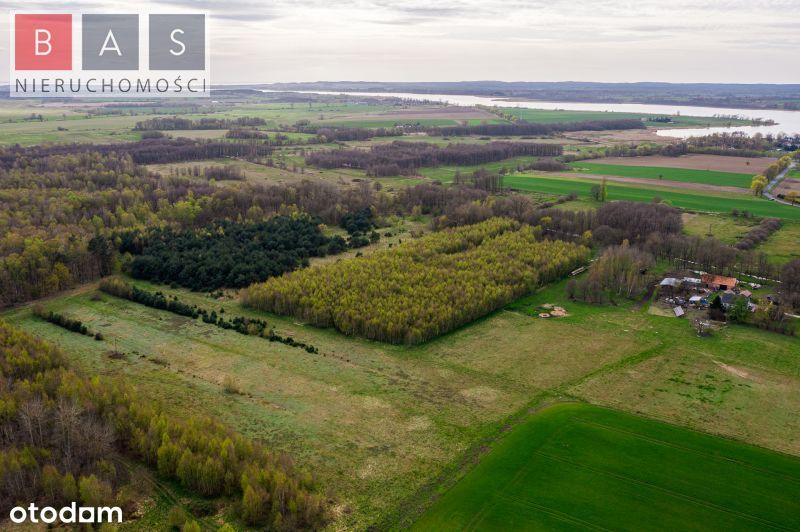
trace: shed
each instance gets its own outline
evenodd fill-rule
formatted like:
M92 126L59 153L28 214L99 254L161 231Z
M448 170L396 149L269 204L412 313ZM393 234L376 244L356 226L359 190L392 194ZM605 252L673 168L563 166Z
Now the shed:
M691 296L689 299L689 303L698 305L702 303L703 297L699 295L694 295L696 296Z
M684 316L685 313L682 307L678 306L677 306L673 308L673 311L676 317L680 317Z
M682 281L676 278L671 278L667 277L669 278L665 278L660 282L660 286L664 287L667 286L675 288L680 287Z
M683 277L683 282L690 285L698 285L702 284L702 280L699 278L687 277Z

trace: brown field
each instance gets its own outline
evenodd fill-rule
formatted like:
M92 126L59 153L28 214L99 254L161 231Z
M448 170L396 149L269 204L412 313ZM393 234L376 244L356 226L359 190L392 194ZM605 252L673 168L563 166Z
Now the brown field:
M218 129L216 130L177 130L163 131L164 134L170 137L177 138L202 139L223 139L228 131L227 129Z
M670 138L657 135L655 129L632 129L630 130L583 131L565 133L563 136L571 141L587 141L601 145L611 145L623 142L640 143L640 142L661 144L673 142L679 139Z
M750 190L739 187L724 186L668 180L656 180L644 178L640 178L600 175L587 173L558 173L559 176L612 181L629 184L640 184L649 187L657 186L661 187L678 188L686 190L701 190L715 192L722 192L740 194L751 194ZM597 159L597 161L604 161L612 159Z
M762 173L776 159L767 157L750 158L712 155L691 154L678 157L658 156L634 157L610 157L592 160L591 163L620 165L691 169L750 174Z
M774 191L774 195L781 194L787 195L791 190L799 194L800 194L800 179L792 178L787 178L781 181Z

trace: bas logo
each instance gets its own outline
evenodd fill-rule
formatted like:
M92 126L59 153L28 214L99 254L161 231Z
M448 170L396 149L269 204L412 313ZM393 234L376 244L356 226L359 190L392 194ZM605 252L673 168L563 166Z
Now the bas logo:
M44 15L16 15L14 36L15 42L15 65L17 70L44 70L63 71L72 69L72 16L60 14Z
M13 13L11 80L17 91L12 90L12 96L59 96L89 94L95 95L150 95L185 96L208 95L209 73L205 14L113 14L91 13L77 14ZM180 93L187 91L192 94L168 94L174 91ZM194 82L191 89L185 85L188 81ZM166 73L175 79L165 79ZM162 90L168 84L170 90Z

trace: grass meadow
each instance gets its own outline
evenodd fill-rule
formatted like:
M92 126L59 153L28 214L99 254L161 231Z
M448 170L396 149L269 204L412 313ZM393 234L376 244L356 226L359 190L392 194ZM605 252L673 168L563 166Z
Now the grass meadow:
M84 321L91 330L104 333L104 342L67 331L33 316L27 306L3 313L2 319L62 346L73 363L88 373L131 382L175 413L190 411L216 416L237 430L287 452L313 470L337 498L335 526L362 529L371 525L386 528L408 525L438 492L446 489L479 461L485 449L544 402L567 398L613 407L718 434L741 437L753 444L799 454L800 363L795 355L798 340L734 325L713 338L699 339L686 321L650 315L629 305L600 307L566 301L562 281L454 332L412 348L346 337L334 331L305 326L294 320L243 309L232 293L220 298L138 282L139 286L163 291L217 312L265 318L277 332L319 347L318 355L100 294L88 287L45 301L47 308ZM545 303L563 304L571 315L555 321L535 318L537 306ZM225 393L225 378L233 378L241 393ZM114 347L127 354L122 361L107 356Z

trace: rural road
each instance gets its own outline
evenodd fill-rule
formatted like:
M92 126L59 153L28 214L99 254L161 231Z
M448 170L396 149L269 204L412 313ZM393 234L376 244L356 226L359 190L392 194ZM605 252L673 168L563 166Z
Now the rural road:
M763 196L773 201L787 205L798 207L800 207L800 204L796 203L792 203L778 198L771 194L771 190L795 167L797 163L792 162L786 169L775 177L766 187L764 191Z

